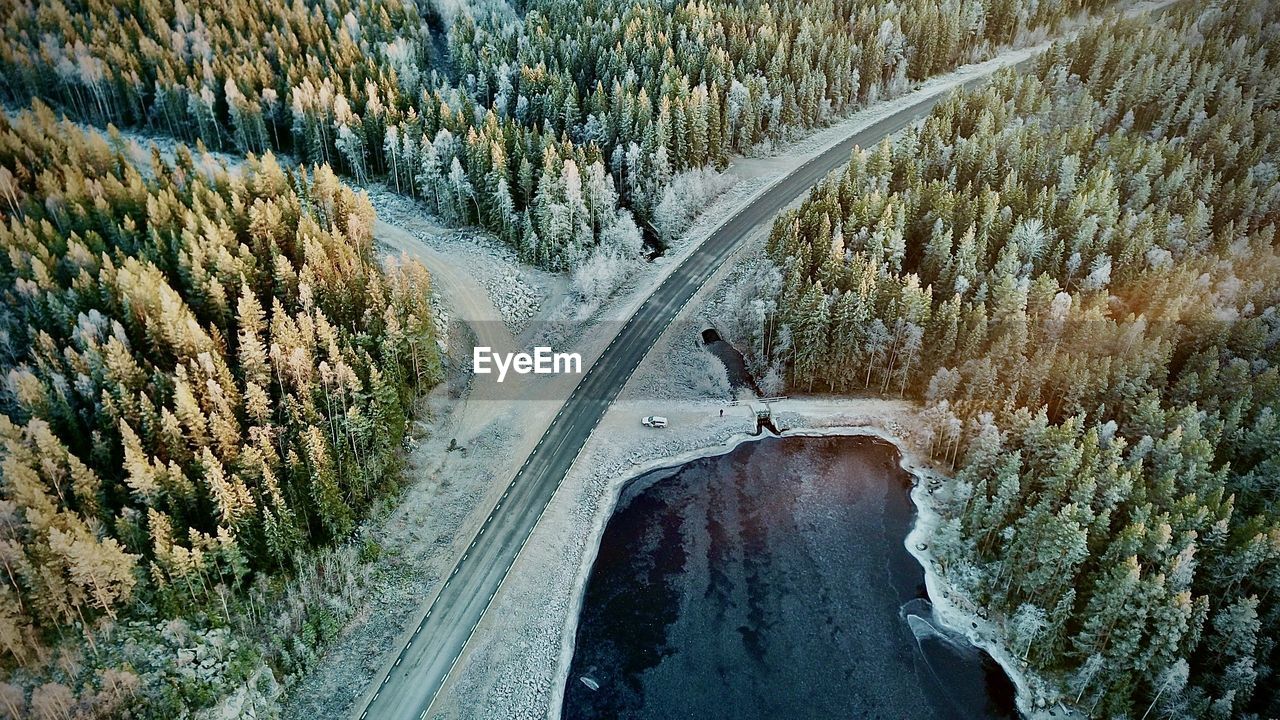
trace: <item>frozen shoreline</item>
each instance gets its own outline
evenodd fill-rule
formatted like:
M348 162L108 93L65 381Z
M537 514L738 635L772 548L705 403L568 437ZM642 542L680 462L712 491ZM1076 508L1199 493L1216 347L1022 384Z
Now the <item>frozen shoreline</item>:
M729 450L752 438L746 417L725 417L722 423L709 422L723 404L710 400L660 399L641 387L639 380L656 372L661 384L671 384L670 365L658 363L664 352L691 352L681 334L701 304L695 297L691 309L673 321L590 438L551 501L432 706L429 717L466 718L558 718L565 677L569 670L582 593L604 528L621 492L611 487L621 478L634 476L647 465L654 469ZM909 92L865 108L803 138L774 148L772 157L737 157L728 170L739 182L715 200L668 252L632 277L565 340L583 347L584 356L596 357L616 331L606 321L627 318L647 295L642 288L656 286L726 217L748 205L794 167L855 130L899 108L1038 54L1049 42L1000 51L994 57L917 85ZM477 456L436 471L439 478L468 471L492 479L504 474L501 468L513 456L527 454L550 415L534 413L517 418L505 413L488 426L508 452L484 461ZM790 422L815 433L840 424L867 433L869 423L841 422L843 407L873 405L883 410L889 401L812 398L780 406L826 407L816 414L831 423ZM474 511L491 504L493 493L477 488L460 505L471 505L464 520L446 524L457 538L485 515ZM337 702L349 710L350 674L338 656L314 687L343 687ZM638 417L660 410L673 419L674 432L640 434ZM436 516L440 508L425 503L405 511L419 526L443 529ZM456 543L426 563L432 570L444 568L461 553ZM378 673L390 666L391 655L359 640L351 650L382 656ZM440 575L414 583L424 602L439 590ZM1165 6L1175 0L1159 0L1133 6L1129 12ZM723 274L707 283L702 298L722 282ZM1002 662L1011 678L1021 678L1014 663ZM1029 683L1018 681L1021 705ZM933 567L924 570L940 586Z
M944 479L944 475L921 457L908 441L909 433L894 427L894 418L873 419L871 424L823 424L824 416L807 417L808 425L784 430L780 435L739 433L730 434L720 442L635 466L631 472L617 477L611 482L590 531L587 549L575 580L562 639L561 653L553 681L547 718L559 719L571 667L576 636L587 587L605 529L625 493L639 489L635 486L647 477L665 470L675 470L692 462L731 453L746 443L772 438L870 437L893 446L898 455L898 465L913 479L909 495L915 511L910 529L902 540L904 546L921 567L934 620L946 630L964 637L995 660L1016 688L1017 707L1022 716L1031 720L1080 717L1077 713L1061 705L1040 708L1035 706L1034 696L1038 678L1028 676L999 640L993 623L962 607L953 599L958 593L936 568L932 548L933 534L940 519L931 502L930 481ZM846 418L836 415L830 418L842 423Z
M899 445L902 467L917 479L909 493L916 510L916 517L904 542L908 551L923 567L926 587L935 620L943 627L966 638L972 645L983 650L999 664L1016 689L1017 707L1021 715L1029 720L1068 719L1085 717L1077 711L1058 702L1039 701L1046 696L1056 696L1057 692L1045 685L1044 679L1023 669L1023 663L1010 652L996 623L979 615L977 610L961 606L959 599L970 605L967 598L948 581L937 568L933 548L934 533L941 519L931 502L930 481L946 477L925 463L920 463Z
M573 651L586 590L599 550L605 528L615 512L619 501L626 492L645 477L664 470L673 470L696 461L731 453L743 444L769 438L814 437L873 437L894 445L902 459L908 453L903 442L890 432L874 425L816 426L784 430L780 435L763 432L758 434L736 433L725 438L723 442L688 451L675 456L657 459L636 467L630 474L618 477L612 482L590 531L590 539L572 589L573 596L562 636L561 654L552 683L551 701L547 710L547 718L558 719L561 715L564 692L572 665Z

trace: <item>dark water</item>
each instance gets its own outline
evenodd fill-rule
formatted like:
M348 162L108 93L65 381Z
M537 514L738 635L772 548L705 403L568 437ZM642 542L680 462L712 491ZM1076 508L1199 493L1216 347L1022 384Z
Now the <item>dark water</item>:
M716 330L712 329L702 331L702 338L707 350L724 365L732 391L744 388L752 390L757 396L761 395L760 390L747 368L743 355L732 345L721 338Z
M746 443L730 454L698 461L640 480L626 491L608 525L587 587L563 709L563 718L685 718L738 720L784 718L953 719L1014 717L1011 684L986 655L932 627L921 568L902 545L913 518L908 476L898 467L892 446L865 438L788 438ZM600 685L594 691L580 680L584 675Z

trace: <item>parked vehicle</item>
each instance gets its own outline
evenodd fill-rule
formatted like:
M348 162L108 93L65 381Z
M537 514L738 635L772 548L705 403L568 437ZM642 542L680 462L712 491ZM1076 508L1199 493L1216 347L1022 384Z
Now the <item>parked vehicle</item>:
M641 419L644 426L656 428L663 428L667 427L668 422L667 418L660 416L647 416Z

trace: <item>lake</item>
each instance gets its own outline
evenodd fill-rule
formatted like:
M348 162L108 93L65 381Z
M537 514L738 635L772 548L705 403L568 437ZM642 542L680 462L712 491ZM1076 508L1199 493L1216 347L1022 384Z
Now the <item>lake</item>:
M914 518L909 475L898 466L895 447L869 437L772 438L742 444L732 452L641 477L625 489L608 524L586 589L562 711L566 720L605 718L793 719L863 718L922 719L1015 718L1012 685L994 661L963 639L935 627L924 587L922 569L903 544Z

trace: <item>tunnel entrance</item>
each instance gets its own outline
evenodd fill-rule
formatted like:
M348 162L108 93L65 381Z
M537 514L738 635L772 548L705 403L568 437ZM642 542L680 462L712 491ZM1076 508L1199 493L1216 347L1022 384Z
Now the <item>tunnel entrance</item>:
M710 344L723 340L714 328L707 328L702 331L701 336L704 344Z

